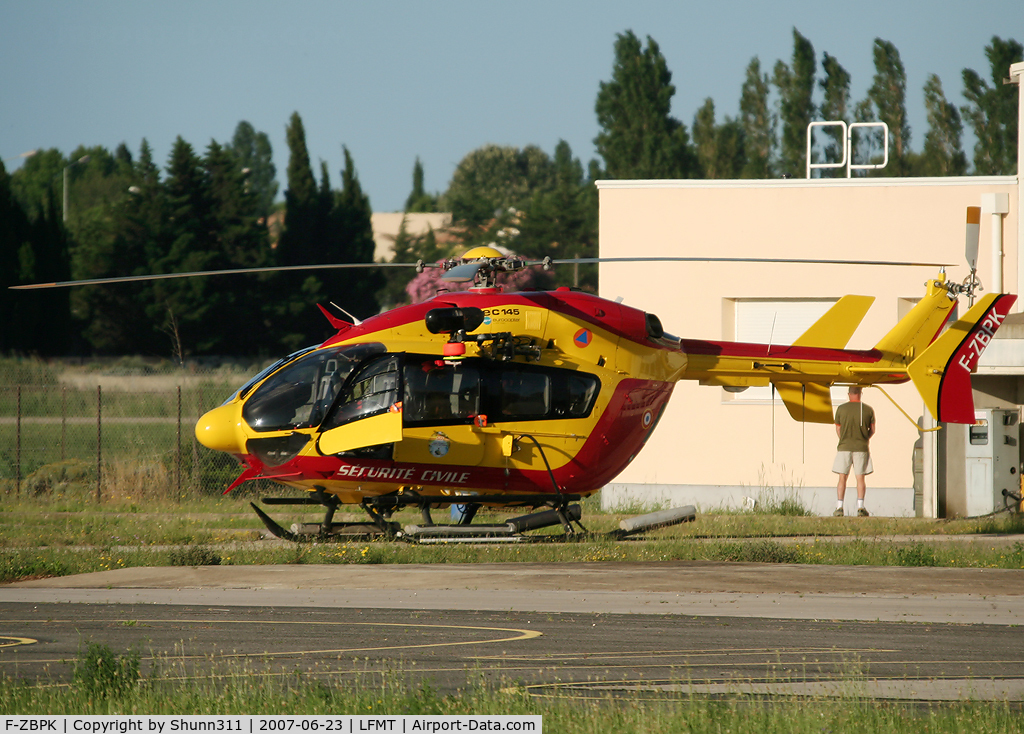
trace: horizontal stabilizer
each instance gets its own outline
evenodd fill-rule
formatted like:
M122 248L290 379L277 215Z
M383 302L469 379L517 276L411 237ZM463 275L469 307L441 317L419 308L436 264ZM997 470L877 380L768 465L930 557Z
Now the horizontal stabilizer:
M816 383L776 382L775 387L793 419L802 422L830 424L834 422L832 407L830 386Z
M837 302L797 339L793 342L793 346L819 347L841 349L845 347L861 322L874 301L874 297L867 296L845 295Z
M976 369L980 356L991 340L1015 301L1016 295L1000 294L987 294L915 359L908 367L908 373L932 415L939 422L973 424L975 420L971 375Z

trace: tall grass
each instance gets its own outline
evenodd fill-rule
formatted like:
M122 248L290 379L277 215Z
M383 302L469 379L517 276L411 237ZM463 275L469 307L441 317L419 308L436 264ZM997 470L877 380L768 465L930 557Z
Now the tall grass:
M259 495L259 487L241 489L227 497L187 496L179 500L147 496L145 492L110 496L99 506L87 485L30 498L6 496L0 504L0 582L33 577L56 576L137 566L204 565L215 555L223 565L298 563L321 564L525 562L680 561L689 560L846 565L1024 568L1024 542L1000 535L1024 533L1024 516L1007 514L978 520L938 521L913 518L828 518L747 513L699 514L695 521L649 533L641 539L615 542L602 534L615 530L622 515L597 512L595 499L584 513L584 521L591 533L572 542L545 542L505 545L446 544L423 546L400 542L285 543L261 541L263 527L247 504ZM320 519L320 510L279 505L272 513L282 525ZM478 522L499 522L518 512L481 511ZM416 513L409 511L394 516L399 522L417 522ZM337 521L366 519L352 511L335 516ZM943 540L943 534L965 534L968 539Z
M721 539L706 541L687 539L661 539L644 542L617 542L601 539L568 543L548 543L480 546L463 544L421 546L398 542L363 542L290 544L274 543L262 548L259 543L211 544L209 536L197 533L179 546L154 549L137 546L105 546L75 549L26 549L0 550L0 582L137 567L182 565L379 564L401 564L611 562L705 561L829 565L912 566L1024 569L1024 544L1018 542L1010 547L980 544L871 541L859 539L845 542L823 541L784 543L770 539Z
M466 687L444 693L435 690L426 677L395 669L382 673L323 670L282 672L239 663L200 671L182 659L166 658L154 661L149 669L141 672L136 652L117 653L105 646L90 644L79 656L71 683L0 679L0 715L193 714L246 715L542 715L545 733L590 734L597 732L729 732L734 734L852 732L1000 733L1022 731L1019 709L1006 703L962 703L916 706L870 701L855 695L830 698L730 694L718 699L688 693L684 683L676 693L661 693L647 685L619 695L557 685L533 688L506 679L488 683L470 670Z

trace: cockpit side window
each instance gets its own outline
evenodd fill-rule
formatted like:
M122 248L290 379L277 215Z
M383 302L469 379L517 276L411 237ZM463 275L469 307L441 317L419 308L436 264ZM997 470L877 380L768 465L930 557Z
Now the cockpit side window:
M362 366L347 383L323 423L323 431L355 420L384 412L389 409L398 401L400 383L399 362L399 355L391 354L370 361Z
M403 367L403 418L406 425L462 424L472 422L476 416L487 415L489 422L582 418L588 416L593 408L600 388L600 381L595 375L570 370L507 362L467 359L453 365L428 355L406 355Z
M433 357L411 357L404 367L403 418L407 424L462 423L471 421L480 411L480 373L475 366L464 364L457 366L449 365Z
M313 427L320 424L343 384L356 366L370 356L384 351L383 345L370 343L314 350L289 364L264 381L246 401L242 409L243 418L250 427L259 432Z
M498 396L498 410L492 413L494 421L504 421L582 418L589 415L594 405L601 384L596 376L585 373L515 364L501 368Z
M505 417L523 418L534 417L542 418L548 415L551 408L551 376L541 372L528 372L512 369L501 372L501 415Z

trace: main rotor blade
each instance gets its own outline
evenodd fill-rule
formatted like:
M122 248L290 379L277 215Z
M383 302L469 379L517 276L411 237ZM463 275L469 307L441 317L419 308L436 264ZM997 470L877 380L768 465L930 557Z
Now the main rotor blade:
M374 262L366 263L319 264L309 265L266 267L173 273L66 281L11 286L8 288L22 290L55 288L84 285L93 285L148 281L190 277L278 272L337 269L392 267L416 267L418 263L403 263L389 262L383 263Z
M860 260L834 260L802 258L752 258L706 257L624 257L557 259L546 261L549 264L578 264L640 262L654 263L659 262L700 262L723 263L762 263L793 264L820 264L888 266L950 267L954 264L948 263ZM530 261L529 265L545 265L545 261Z
M442 280L448 282L465 282L472 281L483 264L479 262L472 262L457 266L448 271L442 276Z

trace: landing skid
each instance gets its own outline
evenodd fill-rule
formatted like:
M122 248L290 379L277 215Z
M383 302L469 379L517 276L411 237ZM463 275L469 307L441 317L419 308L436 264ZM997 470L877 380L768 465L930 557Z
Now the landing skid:
M470 524L482 503L453 502L451 496L391 495L364 499L361 505L370 518L369 522L334 522L333 517L339 504L335 496L318 491L305 498L264 498L263 503L270 505L320 505L326 508L324 520L320 523L293 524L287 531L254 503L249 503L270 533L279 538L295 542L367 540L382 539L421 543L508 543L582 539L593 537L622 539L651 530L693 520L697 511L691 506L660 511L622 521L618 530L603 534L590 534L580 521L582 513L579 504L569 504L581 500L580 495L562 495L545 503L539 503L536 495L502 495L500 506L545 506L549 508L510 519L500 524ZM448 506L453 504L465 504L462 519L458 524L434 524L430 515L431 507ZM420 510L422 523L403 526L390 519L394 510L416 505ZM524 535L529 531L558 526L564 528L561 535Z

